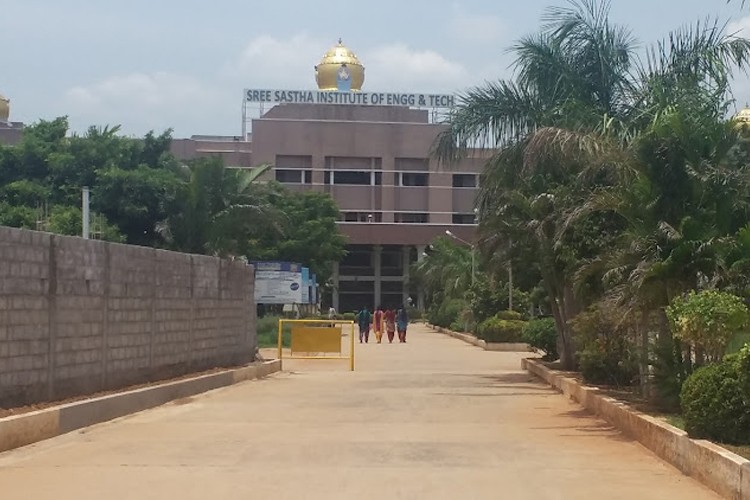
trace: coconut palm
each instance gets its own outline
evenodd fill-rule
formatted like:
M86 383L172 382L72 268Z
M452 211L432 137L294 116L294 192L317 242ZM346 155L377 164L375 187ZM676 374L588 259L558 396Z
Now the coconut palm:
M255 188L256 181L272 167L266 164L252 169L226 168L219 162L211 160L200 160L194 164L183 167L182 171L185 181L177 201L179 207L168 220L160 225L159 230L165 239L172 247L186 252L203 253L224 256L244 254L243 247L247 242L248 232L253 226L273 222L273 209L265 203Z
M567 366L574 365L574 347L568 321L584 305L574 287L581 264L613 249L615 239L628 246L621 234L629 222L627 217L595 216L582 217L581 207L595 205L596 197L606 193L615 199L629 188L649 187L651 197L638 207L651 212L634 216L654 221L645 237L658 242L658 233L680 227L686 215L684 207L692 202L693 177L707 170L700 166L715 163L731 146L731 135L715 125L727 102L729 77L733 67L744 66L750 53L748 41L723 34L723 26L706 22L676 32L650 49L644 63L634 56L635 42L627 29L613 25L608 21L609 3L583 0L562 8L548 9L541 34L520 40L512 49L517 56L515 78L472 89L460 97L458 105L435 146L435 155L448 164L475 146L489 146L498 150L485 169L479 201L481 247L491 261L506 260L513 255L513 247L534 248L532 253L544 279L560 336L562 362ZM697 273L694 267L680 267L679 260L664 268L665 255L651 255L661 271ZM661 282L657 274L644 273L644 282ZM647 246L632 239L632 247L648 253ZM636 259L635 268L643 270L643 264Z
M430 247L428 256L422 259L415 265L414 270L415 277L430 299L438 293L441 299L463 298L471 283L471 252L466 246L459 245L447 237L440 237L433 241Z

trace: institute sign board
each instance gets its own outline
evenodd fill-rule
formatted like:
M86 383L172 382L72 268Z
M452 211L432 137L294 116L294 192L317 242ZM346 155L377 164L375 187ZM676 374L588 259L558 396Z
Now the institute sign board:
M260 89L244 89L244 100L249 103L278 103L301 104L339 104L385 106L403 106L425 108L452 108L455 104L455 96L450 94L410 93L376 92L349 92L327 91L294 90Z

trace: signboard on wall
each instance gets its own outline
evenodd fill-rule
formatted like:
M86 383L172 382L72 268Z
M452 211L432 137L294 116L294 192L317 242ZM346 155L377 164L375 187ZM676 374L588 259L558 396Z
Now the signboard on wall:
M455 104L455 96L451 94L372 92L348 92L305 90L251 89L244 89L244 98L245 102L260 103L320 104L339 104L385 106L402 106L426 108L452 108Z
M254 262L255 270L255 299L257 304L298 304L303 303L303 289L302 266L298 264L285 262Z

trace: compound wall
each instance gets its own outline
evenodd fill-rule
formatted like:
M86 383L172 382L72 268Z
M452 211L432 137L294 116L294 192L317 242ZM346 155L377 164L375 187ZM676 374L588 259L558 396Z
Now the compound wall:
M254 359L256 344L253 268L244 264L213 258L16 229L0 227L0 408L68 398L208 369L245 363Z

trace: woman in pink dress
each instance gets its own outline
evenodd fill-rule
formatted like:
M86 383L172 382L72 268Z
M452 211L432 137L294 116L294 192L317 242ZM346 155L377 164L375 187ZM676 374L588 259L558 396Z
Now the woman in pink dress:
M384 312L385 326L389 342L392 343L394 339L396 328L396 314L394 310L390 309Z

